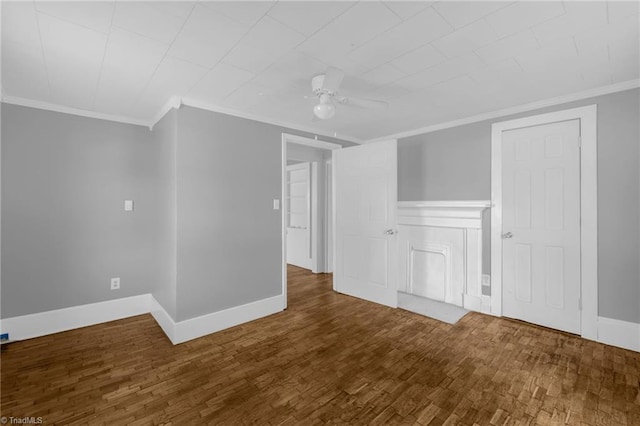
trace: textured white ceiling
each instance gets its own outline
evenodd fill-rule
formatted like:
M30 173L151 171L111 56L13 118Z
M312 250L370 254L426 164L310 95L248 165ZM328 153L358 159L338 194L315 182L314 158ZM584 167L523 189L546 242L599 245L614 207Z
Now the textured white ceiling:
M375 2L266 2L2 2L2 94L78 109L151 121L173 95L246 114L364 140L639 78L639 1L453 2ZM386 112L339 106L335 119L312 122L313 99L304 99L310 92L310 79L330 65L343 69L347 75L341 87L342 94L388 101Z

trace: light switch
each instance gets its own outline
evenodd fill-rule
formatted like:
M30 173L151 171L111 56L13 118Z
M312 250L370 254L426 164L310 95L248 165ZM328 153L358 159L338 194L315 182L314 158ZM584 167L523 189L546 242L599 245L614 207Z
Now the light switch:
M124 210L130 212L134 210L134 204L133 200L125 200L124 205Z
M274 199L273 202L273 210L279 210L280 208L280 200L278 199Z

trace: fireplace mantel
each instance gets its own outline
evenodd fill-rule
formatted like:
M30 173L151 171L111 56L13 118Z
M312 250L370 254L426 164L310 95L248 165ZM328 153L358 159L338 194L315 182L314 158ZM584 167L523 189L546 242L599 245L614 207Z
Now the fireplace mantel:
M488 297L482 295L481 279L482 269L482 219L483 211L491 206L490 201L403 201L398 203L399 255L399 290L464 307L474 311L488 312L490 304Z
M467 228L478 229L482 229L482 212L491 206L490 201L486 200L472 201L404 201L398 202L398 225L410 225L444 227Z

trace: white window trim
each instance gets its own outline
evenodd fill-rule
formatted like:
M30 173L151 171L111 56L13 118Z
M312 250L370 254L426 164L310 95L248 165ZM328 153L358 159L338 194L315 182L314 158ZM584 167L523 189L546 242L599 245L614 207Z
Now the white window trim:
M502 135L504 131L526 127L576 119L580 119L581 151L580 159L581 173L580 179L581 191L581 298L582 302L581 319L581 337L597 341L598 311L597 201L597 105L587 106L501 122L492 124L491 185L492 208L491 213L491 312L495 315L502 316L502 144Z

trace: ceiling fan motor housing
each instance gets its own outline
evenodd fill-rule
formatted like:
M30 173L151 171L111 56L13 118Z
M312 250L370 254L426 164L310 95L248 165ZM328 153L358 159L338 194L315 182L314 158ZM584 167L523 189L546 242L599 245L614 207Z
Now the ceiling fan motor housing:
M312 93L317 96L320 97L321 95L326 93L327 94L332 95L334 94L323 89L323 87L325 78L325 74L319 74L312 78L311 83L312 89Z

